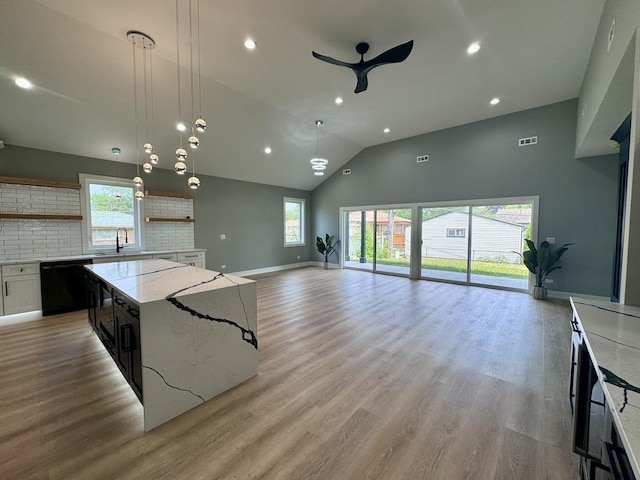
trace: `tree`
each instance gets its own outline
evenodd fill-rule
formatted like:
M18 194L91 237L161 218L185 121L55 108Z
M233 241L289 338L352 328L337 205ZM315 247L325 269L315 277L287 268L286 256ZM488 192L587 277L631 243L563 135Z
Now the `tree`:
M126 213L133 213L133 189L128 187L124 187L104 186L103 190L99 193L93 193L91 196L91 209L94 211L114 211ZM120 197L115 196L119 193Z

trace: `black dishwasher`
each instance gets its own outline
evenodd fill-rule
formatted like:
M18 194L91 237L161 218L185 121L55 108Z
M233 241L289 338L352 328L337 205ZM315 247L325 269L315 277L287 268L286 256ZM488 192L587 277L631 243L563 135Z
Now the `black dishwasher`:
M79 310L87 308L87 298L83 265L92 264L92 259L45 262L40 262L40 273L43 316Z

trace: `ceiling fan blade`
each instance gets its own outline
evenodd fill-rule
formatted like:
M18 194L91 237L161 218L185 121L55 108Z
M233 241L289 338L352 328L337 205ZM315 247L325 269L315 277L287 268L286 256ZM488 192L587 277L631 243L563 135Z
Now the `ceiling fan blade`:
M403 61L408 57L412 50L413 44L413 40L410 41L392 48L372 59L365 62L364 68L368 70L377 66L392 63L399 63Z
M356 87L354 91L356 94L366 90L368 87L368 82L367 73L365 72L358 72L354 70L354 72L356 75L357 79L357 83Z
M313 51L312 50L312 55L316 58L322 61L339 66L345 66L343 67L353 68L355 64L345 62L338 60L334 59L334 58L319 54Z

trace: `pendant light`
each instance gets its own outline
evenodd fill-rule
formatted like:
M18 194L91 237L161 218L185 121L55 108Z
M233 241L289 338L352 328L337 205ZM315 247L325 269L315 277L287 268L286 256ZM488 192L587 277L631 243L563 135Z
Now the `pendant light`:
M138 106L137 83L137 76L136 47L139 39L146 36L140 32L134 31L127 32L127 37L132 44L133 68L134 112L135 145L136 167L136 175L133 179L133 183L136 187L136 191L134 195L137 200L142 200L144 197L144 192L142 191L143 181L140 175L139 149L138 147L139 143L138 132Z
M195 151L193 152L192 161L193 168L192 172L192 176L188 179L188 186L192 189L198 189L200 185L200 180L195 175L195 163L196 153Z
M193 1L188 0L189 18L189 89L191 104L191 119L195 118L195 88L194 81L195 77L194 60L194 20ZM179 128L181 132L187 130L182 120L181 81L180 44L180 9L179 0L175 0L176 14L176 50ZM202 112L201 79L200 32L200 2L196 0L196 37L198 61L198 99L200 110ZM192 123L191 134L187 140L188 147L195 152L200 146L200 141L195 132L205 132L207 124L200 113L199 117ZM176 152L176 162L173 168L177 174L184 175L187 170L186 161L189 155L183 146L183 137L180 133L180 145ZM197 189L200 183L195 174L195 158L193 164L194 172L187 182L190 188Z
M184 130L184 125L182 121L181 82L180 42L179 7L179 0L175 0L176 18L176 53L177 75L177 90L178 122L178 131L181 132ZM182 175L185 173L187 167L184 162L187 158L187 153L183 146L183 141L182 132L179 135L180 146L175 153L177 161L174 165L174 169L177 174Z
M196 130L201 133L205 132L207 126L206 122L203 118L202 113L202 108L201 69L201 54L200 31L200 0L196 0L197 18L197 38L198 60L198 91L199 113L199 117L195 120L194 125Z
M328 159L320 158L319 151L319 134L320 128L323 124L323 120L315 120L316 128L316 156L310 160L310 163L315 176L323 176L325 170L328 163Z
M118 158L118 157L121 153L121 149L118 147L113 147L111 150L114 157L116 178L119 183L118 163L119 165ZM121 197L121 195L119 187L117 187L115 193L115 198L119 200Z
M137 132L139 120L137 114L138 103L137 92L137 79L138 75L136 57L136 47L142 51L143 73L144 101L145 129L145 134L146 140L142 147L145 153L150 154L148 161L144 162L143 167L144 173L149 173L153 170L153 165L158 163L159 158L154 152L153 146L150 140L150 126L153 122L153 118L149 122L149 108L151 102L152 118L153 116L153 97L152 74L152 62L151 51L155 46L155 41L149 36L141 32L134 30L127 31L127 38L133 47L134 73L134 98L136 113L136 160L138 160L138 147ZM147 74L147 64L149 64L150 75ZM152 92L149 96L149 88ZM140 178L138 174L136 181ZM137 183L135 185L142 185Z

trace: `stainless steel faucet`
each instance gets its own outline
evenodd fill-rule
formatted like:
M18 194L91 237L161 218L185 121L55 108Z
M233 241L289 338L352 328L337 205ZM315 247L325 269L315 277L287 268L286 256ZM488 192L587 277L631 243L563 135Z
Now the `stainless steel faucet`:
M128 242L128 236L126 228L122 227L121 227L117 229L116 234L116 252L119 253L121 249L125 247ZM124 230L125 236L125 243L121 245L119 242L119 234L120 230Z

